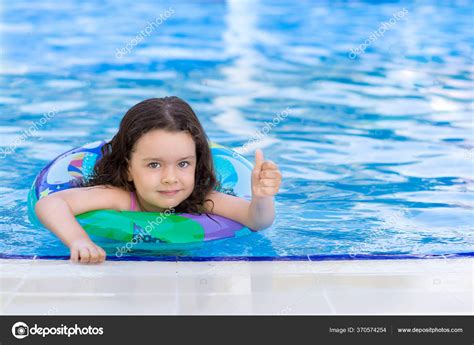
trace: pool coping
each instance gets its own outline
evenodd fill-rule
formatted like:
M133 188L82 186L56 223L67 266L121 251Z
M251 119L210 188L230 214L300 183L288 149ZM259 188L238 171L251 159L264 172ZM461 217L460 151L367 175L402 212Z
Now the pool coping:
M419 259L453 259L474 257L474 252L467 252L463 253L437 254L379 254L346 254L324 255L317 254L313 255L279 256L275 257L269 256L213 256L209 257L197 256L192 257L186 256L125 256L121 257L115 256L108 256L106 261L194 261L198 262L209 261L321 261L356 260L396 260ZM0 253L0 259L14 259L35 260L39 259L48 260L69 260L69 256L62 255L58 256L28 255L13 255Z
M0 260L2 275L0 312L4 315L228 315L447 315L473 315L472 282L473 257L445 260L399 260L281 261L222 261L208 262L120 261L106 262L100 265L79 265L66 260Z

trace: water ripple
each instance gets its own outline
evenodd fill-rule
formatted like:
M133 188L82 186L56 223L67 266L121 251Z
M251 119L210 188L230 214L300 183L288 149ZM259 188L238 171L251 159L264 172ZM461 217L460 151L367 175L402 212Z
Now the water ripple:
M0 148L14 150L0 161L0 253L21 254L67 254L67 249L48 231L31 226L26 215L26 194L36 174L46 163L64 151L83 143L112 137L127 108L145 98L178 95L191 103L211 140L239 149L286 108L290 113L244 153L252 162L255 148L263 148L266 157L278 163L285 179L277 199L277 218L272 228L254 235L176 252L181 255L223 256L228 255L286 255L372 253L449 253L473 251L474 153L472 111L473 45L469 4L426 1L422 3L310 2L233 1L205 3L173 2L174 14L119 58L115 55L143 30L148 23L170 7L147 0L130 7L125 1L106 1L96 5L73 0L65 3L19 1L4 3L4 21L0 25L2 40ZM379 25L405 6L409 14L354 59L349 56ZM20 140L29 127L55 108L59 113L30 136Z

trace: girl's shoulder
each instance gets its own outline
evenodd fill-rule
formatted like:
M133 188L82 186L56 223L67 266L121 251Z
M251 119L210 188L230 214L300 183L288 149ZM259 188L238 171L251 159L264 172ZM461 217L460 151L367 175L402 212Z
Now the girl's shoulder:
M96 188L93 192L95 194L106 203L110 205L110 209L114 209L118 211L125 211L130 209L131 202L132 197L132 193L121 188L109 185L98 185L100 186L88 187L85 188Z

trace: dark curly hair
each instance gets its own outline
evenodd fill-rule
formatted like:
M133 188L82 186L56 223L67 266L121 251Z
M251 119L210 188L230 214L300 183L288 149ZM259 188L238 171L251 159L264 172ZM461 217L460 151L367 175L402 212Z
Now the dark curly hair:
M121 121L118 132L113 139L102 147L102 157L96 164L90 178L81 185L86 186L108 185L122 188L128 191L135 191L134 183L127 180L127 173L132 151L136 142L145 134L152 130L159 129L174 132L186 131L191 135L195 143L197 163L195 171L195 184L194 189L190 196L173 209L178 213L205 213L204 202L212 200L204 199L208 193L220 186L216 178L208 139L202 126L192 108L183 100L175 96L160 98L153 98L142 101L129 109Z

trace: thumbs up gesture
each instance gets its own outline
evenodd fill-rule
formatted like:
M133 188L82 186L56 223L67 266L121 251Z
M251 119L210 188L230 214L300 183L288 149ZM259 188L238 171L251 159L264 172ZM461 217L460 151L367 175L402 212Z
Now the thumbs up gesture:
M278 193L282 177L277 165L271 161L265 161L263 153L260 149L257 149L255 153L255 165L252 172L252 196L259 197L263 197L272 196Z

